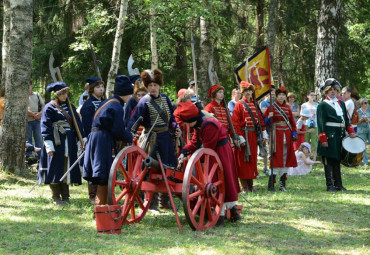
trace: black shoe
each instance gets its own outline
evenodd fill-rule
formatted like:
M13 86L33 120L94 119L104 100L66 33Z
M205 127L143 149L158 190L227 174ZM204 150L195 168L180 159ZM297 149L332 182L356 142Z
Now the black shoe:
M339 187L335 187L337 191L346 191L348 190L344 187L343 186Z
M337 192L337 189L333 186L329 186L328 188L327 186L327 191L333 192Z
M235 222L242 219L242 217L240 215L236 206L233 206L230 210L230 220L231 222Z
M224 227L224 216L220 216L216 224L214 225L217 227Z

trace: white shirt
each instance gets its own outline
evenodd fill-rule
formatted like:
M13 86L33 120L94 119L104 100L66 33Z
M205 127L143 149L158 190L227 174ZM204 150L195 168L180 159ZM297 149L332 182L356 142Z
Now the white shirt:
M346 108L349 116L350 121L351 120L355 107L354 103L352 99L349 99L345 101Z

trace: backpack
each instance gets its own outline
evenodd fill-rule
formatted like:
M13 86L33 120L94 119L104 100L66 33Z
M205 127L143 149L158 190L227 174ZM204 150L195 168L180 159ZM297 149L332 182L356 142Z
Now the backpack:
M352 119L351 117L350 121L352 125L357 125L359 123L360 117L358 112L357 109L354 109L352 116Z

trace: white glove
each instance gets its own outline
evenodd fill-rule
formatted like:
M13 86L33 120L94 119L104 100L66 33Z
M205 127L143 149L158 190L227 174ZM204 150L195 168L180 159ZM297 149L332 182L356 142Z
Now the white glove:
M264 130L263 129L262 134L263 139L269 139L269 138L268 134L266 130Z
M243 136L239 136L240 144L241 146L244 142L245 144L245 138Z

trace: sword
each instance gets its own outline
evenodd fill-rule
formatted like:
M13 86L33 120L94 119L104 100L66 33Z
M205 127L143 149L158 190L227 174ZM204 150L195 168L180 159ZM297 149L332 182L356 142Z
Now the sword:
M60 182L62 182L72 170L76 165L76 164L80 162L80 161L84 155L84 152L82 152L75 162L72 165L67 171L60 179Z

